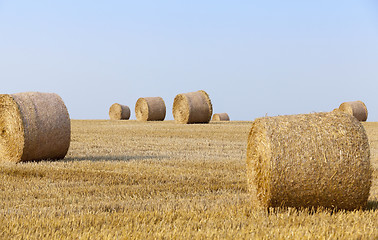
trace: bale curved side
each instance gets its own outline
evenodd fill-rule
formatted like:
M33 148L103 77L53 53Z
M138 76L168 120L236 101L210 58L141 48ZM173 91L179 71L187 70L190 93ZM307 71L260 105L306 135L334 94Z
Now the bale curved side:
M199 91L179 94L175 97L172 110L174 118L176 123L188 124L189 123L208 123L211 118L213 109L212 108L212 104L208 94L205 91L201 90Z
M1 124L0 124L2 135L0 150L2 160L15 162L46 159L60 159L64 158L69 148L71 131L69 114L63 101L57 94L52 93L26 92L9 95L2 95L0 100L1 104ZM13 153L8 152L13 148ZM10 146L12 143L14 146Z
M109 116L111 120L127 120L129 119L131 114L130 109L128 106L119 104L118 103L113 103L109 109Z
M338 111L334 112L259 118L254 121L248 138L247 155L247 174L250 192L256 197L258 205L265 207L317 207L336 208L352 210L366 206L372 181L372 170L369 159L370 153L367 135L362 125L354 117Z
M142 121L162 121L165 119L166 113L166 106L164 101L163 98L159 97L147 97L143 98L139 98L136 103L135 108L135 112L137 120Z
M213 115L212 120L213 121L230 121L229 115L226 113L217 113Z
M345 102L340 105L339 108L340 111L347 113L355 117L360 121L366 121L368 116L368 111L366 105L361 101L352 101L350 102Z

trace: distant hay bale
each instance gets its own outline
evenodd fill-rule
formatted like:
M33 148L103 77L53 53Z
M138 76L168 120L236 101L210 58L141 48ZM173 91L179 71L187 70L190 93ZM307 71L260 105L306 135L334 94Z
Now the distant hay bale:
M217 113L213 115L212 120L213 121L230 121L229 115L226 113Z
M26 92L8 95L10 94L1 94L0 97L0 161L15 162L46 159L63 159L69 148L71 131L69 114L63 101L56 93Z
M118 103L113 103L109 109L109 116L111 120L128 120L130 117L130 113L131 115L130 109L128 106L119 104Z
M247 155L247 173L249 189L252 195L256 197L256 203L263 207L320 207L344 209L357 209L366 206L372 181L372 169L369 158L370 154L368 139L365 130L356 118L342 112L336 111L334 112L258 118L254 121L248 138Z
M184 124L193 123L208 123L211 118L213 109L212 108L212 104L210 99L208 95L205 91L201 90L199 91L179 94L175 97L173 105L173 114L175 122Z
M368 111L366 105L361 101L352 101L350 102L345 102L340 105L339 108L340 111L347 113L355 117L360 121L366 121L368 116Z
M159 97L147 97L143 98L139 98L136 103L135 108L135 112L137 120L142 121L162 121L165 119L166 113L166 106L164 101L163 98Z

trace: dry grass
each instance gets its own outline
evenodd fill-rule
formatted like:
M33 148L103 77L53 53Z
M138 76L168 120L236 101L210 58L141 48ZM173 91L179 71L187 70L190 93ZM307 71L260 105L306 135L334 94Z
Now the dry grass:
M347 212L343 211L333 212L326 210L284 210L269 214L255 209L247 191L245 163L247 140L251 122L230 122L195 125L186 125L176 124L172 121L159 122L115 121L97 121L73 120L72 125L72 141L70 150L65 161L0 165L0 238L37 239L144 239L244 239L338 239L373 239L378 237L378 153L378 123L364 123L372 145L373 165L375 169L368 210Z

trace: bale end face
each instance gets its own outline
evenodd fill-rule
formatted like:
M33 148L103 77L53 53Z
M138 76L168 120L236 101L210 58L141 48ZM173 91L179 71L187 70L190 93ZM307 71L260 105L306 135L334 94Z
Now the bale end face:
M17 104L11 96L7 94L2 94L0 97L0 157L2 162L19 162L22 156L24 145L24 128L19 108Z
M186 96L183 94L179 94L174 98L173 109L173 114L175 122L181 124L185 124L189 123L189 103Z

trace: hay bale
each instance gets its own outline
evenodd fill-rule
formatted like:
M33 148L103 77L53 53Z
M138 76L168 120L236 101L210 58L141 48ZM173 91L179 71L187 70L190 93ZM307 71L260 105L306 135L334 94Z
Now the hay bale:
M350 102L345 102L340 105L339 108L340 111L347 113L355 117L360 121L366 121L368 116L368 111L366 105L361 101L352 101Z
M71 131L69 114L63 101L57 94L52 93L26 92L9 95L5 94L0 94L0 161L16 162L46 159L63 159L67 153L70 143L70 135Z
M118 103L113 103L109 109L109 116L111 120L127 120L129 119L131 114L130 109L128 106L119 104Z
M363 207L367 204L372 178L372 169L369 158L370 154L368 139L365 130L356 118L336 110L335 112L259 118L254 121L248 138L247 155L247 172L249 189L259 205L263 207L320 207L346 209L357 209Z
M211 120L212 112L213 111L211 101L208 95L205 91L201 90L200 91L187 93L179 94L175 97L173 105L173 115L176 123L188 124L189 123L207 123Z
M212 120L213 121L230 121L229 115L226 113L217 113L213 115Z
M165 119L166 113L166 106L164 100L160 97L146 97L144 98L139 98L136 103L135 108L135 112L137 120L142 121L162 121Z

